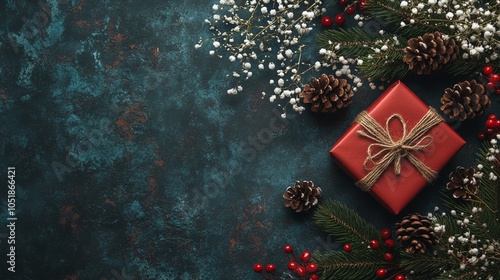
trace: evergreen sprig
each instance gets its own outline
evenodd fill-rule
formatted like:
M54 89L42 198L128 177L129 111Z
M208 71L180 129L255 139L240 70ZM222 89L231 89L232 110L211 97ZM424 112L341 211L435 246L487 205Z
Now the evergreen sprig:
M385 262L377 250L370 250L366 248L367 242L373 239L378 239L378 234L374 227L345 205L336 201L326 201L317 210L314 216L315 223L325 231L335 236L342 242L348 242L359 246L351 252L347 253L338 251L315 254L315 261L319 264L321 279L375 279L374 272L381 267L385 267L391 270L391 275L402 274L407 276L413 280L442 279L500 279L500 266L496 263L500 262L500 156L497 143L491 142L482 147L478 153L477 162L478 169L483 173L477 193L467 200L453 198L451 192L447 190L443 190L445 204L449 209L448 213L431 215L432 225L439 243L433 246L423 254L408 254L404 249L397 246L394 253L395 258L392 263Z
M375 271L384 265L388 265L388 263L384 262L382 258L372 253L368 253L358 250L349 253L341 252L332 252L324 254L315 254L314 260L320 268L319 276L323 279L333 279L354 280L365 279L367 280L376 278L375 275Z
M404 52L403 50L407 40L403 37L394 35L389 33L379 34L374 34L362 28L348 28L350 29L328 30L323 32L317 37L320 47L332 51L338 56L342 56L356 59L357 61L361 61L357 66L363 76L370 79L375 79L396 80L404 77L408 70L408 66L403 61Z
M318 207L317 211L314 214L314 220L316 224L326 232L335 236L340 242L351 243L354 248L361 246L367 247L370 241L375 239L378 240L378 234L374 227L349 208L344 204L340 202L332 200L329 200Z

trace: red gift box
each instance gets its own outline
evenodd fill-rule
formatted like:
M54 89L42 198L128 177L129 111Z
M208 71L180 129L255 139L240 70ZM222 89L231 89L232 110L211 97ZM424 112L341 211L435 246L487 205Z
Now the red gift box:
M428 181L422 174L421 169L417 168L414 159L418 159L425 167L437 173L466 142L445 122L435 119L435 124L423 127L427 127L420 138L412 142L407 153L403 152L401 158L399 175L396 174L396 165L392 160L387 168L382 171L380 177L376 176L376 182L369 188L365 189L382 204L396 215L427 185ZM418 123L432 110L407 87L399 81L392 85L370 106L366 110L366 114L382 128L386 129L391 141L397 142L403 137L408 136ZM330 151L332 158L352 177L359 183L387 153L384 149L384 145L375 144L375 140L360 134L360 131L370 131L358 123L354 123L337 142ZM368 160L369 150L371 155L376 157L372 161ZM403 121L406 126L406 134L403 127ZM414 147L420 145L418 149Z

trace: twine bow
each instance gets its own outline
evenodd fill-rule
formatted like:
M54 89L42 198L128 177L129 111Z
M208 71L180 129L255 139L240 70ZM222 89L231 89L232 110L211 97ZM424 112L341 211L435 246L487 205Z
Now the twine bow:
M370 139L375 142L370 144L367 149L367 157L363 164L363 168L369 171L367 175L355 184L364 191L369 191L379 178L393 162L394 164L394 174L399 175L401 171L401 162L404 157L415 167L429 183L436 178L437 172L427 166L414 155L415 152L423 150L432 145L434 139L429 135L425 135L432 127L440 123L442 119L432 107L427 112L411 131L407 133L407 126L402 116L398 114L391 115L386 121L385 129L365 111L361 112L357 117L355 122L359 123L364 130L358 130L357 133L362 136ZM402 126L402 136L398 141L391 138L389 127L389 123L393 120L399 120Z

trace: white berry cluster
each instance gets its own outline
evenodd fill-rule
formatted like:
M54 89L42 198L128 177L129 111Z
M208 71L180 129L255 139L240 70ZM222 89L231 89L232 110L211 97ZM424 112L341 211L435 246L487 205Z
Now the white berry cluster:
M446 243L447 253L451 259L458 260L460 264L459 267L460 270L469 270L475 275L480 271L488 273L488 267L496 267L499 255L500 243L498 240L486 238L482 239L474 235L475 229L470 228L480 226L486 232L488 232L488 225L484 223L479 225L476 222L480 220L479 216L483 209L475 206L470 209L470 215L463 212L459 213L455 210L451 210L450 214L455 220L457 225L460 229L460 234L451 235L447 238ZM435 214L429 213L428 216L432 221L434 230L441 238L445 235L446 231L445 225L440 223L440 217L446 216L445 211L441 214ZM494 279L490 276L485 279ZM454 278L450 274L449 278Z
M452 31L450 35L461 47L461 52L464 59L476 59L480 57L487 63L498 59L500 46L500 5L499 1L461 0L429 0L425 1L419 0L416 1L406 0L400 3L401 9L410 11L412 16L405 21L400 22L401 27L412 24L418 23L447 25Z
M494 138L490 140L491 146L488 150L488 153L486 154L486 158L490 163L491 161L491 165L490 169L495 171L495 166L499 167L500 169L500 147L498 146L498 142L500 139L500 134L496 134L496 139ZM490 171L487 175L489 180L493 181L497 181L500 174L496 174L492 171Z
M353 81L353 91L356 91L363 86L363 80L353 73L352 68L361 66L368 61L375 60L387 60L390 51L402 49L402 45L397 36L387 35L384 30L379 30L379 34L381 35L380 39L366 45L365 47L371 49L373 54L368 55L365 57L346 57L338 54L339 51L346 46L341 43L329 41L328 43L330 47L327 49L320 49L319 53L323 56L323 66L330 67L334 70L336 76L341 76L345 75L349 79ZM378 87L368 78L370 88L374 90ZM359 23L363 23L363 17L357 15L354 17ZM383 90L385 86L381 85L377 89ZM363 24L357 24L361 26Z
M205 20L214 34L211 43L212 47L208 54L226 58L237 65L231 75L238 79L237 85L228 89L227 94L236 94L244 90L241 81L250 79L259 71L271 71L272 75L269 80L272 90L271 94L262 93L263 98L267 95L270 101L283 100L296 111L300 113L305 109L301 104L298 96L301 91L303 74L311 70L317 70L323 65L319 62L309 62L303 55L306 46L303 42L302 38L312 30L312 20L321 14L321 0L253 0L237 1L242 4L238 4L233 0L220 0L219 4L214 4L212 8L214 13L212 18ZM195 47L200 48L204 43L201 39ZM281 117L286 117L285 112Z

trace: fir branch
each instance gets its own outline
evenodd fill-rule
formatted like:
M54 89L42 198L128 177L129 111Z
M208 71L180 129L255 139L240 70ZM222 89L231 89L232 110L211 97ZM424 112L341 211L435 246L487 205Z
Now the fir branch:
M456 269L449 271L442 274L435 278L437 280L447 280L451 279L456 280L470 280L483 279L487 279L487 274L479 274L475 271L464 271L460 269Z
M349 57L360 57L368 55L374 52L373 48L377 42L386 42L394 39L394 35L387 33L382 34L382 35L369 32L365 29L355 27L357 28L341 29L337 30L333 29L324 31L317 36L317 41L322 48L333 50L337 53L337 55ZM406 39L397 36L399 42L406 42Z
M378 257L372 252L372 254L361 251L354 251L350 253L340 252L334 252L322 254L315 254L314 261L318 264L320 279L342 279L344 280L375 279L375 272L378 268L389 265L391 265L385 262L379 255Z
M358 65L358 68L363 75L372 79L397 80L402 78L406 75L409 70L407 64L403 62L404 52L400 49L394 49L381 53L377 53L370 56L364 59L364 63L362 65Z
M483 67L484 67L484 64L482 59L464 59L460 56L445 69L442 70L447 72L454 76L461 77L461 76L468 77L481 72Z
M449 256L439 257L434 256L428 253L422 255L418 254L413 254L403 253L401 260L401 268L408 272L413 271L415 275L426 276L428 280L438 275L444 271L454 267L458 267L459 264L453 259L450 259Z
M365 9L367 14L379 20L383 21L386 27L399 35L411 38L423 35L425 33L430 33L439 30L447 34L450 32L449 26L451 21L443 17L438 17L434 14L430 13L422 13L414 14L407 10L401 9L400 5L401 1L381 0L375 0L371 1L368 1ZM409 24L410 20L414 20L414 23ZM402 26L402 22L406 23L406 25Z
M371 240L378 239L378 234L375 228L344 204L337 201L329 200L318 207L317 211L314 214L314 222L323 230L328 233L333 235L343 242L349 242L354 246L358 247L362 244L368 244Z

